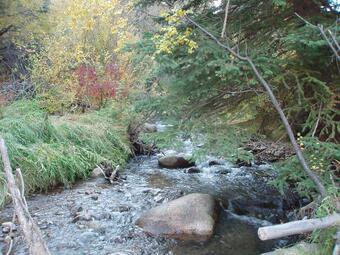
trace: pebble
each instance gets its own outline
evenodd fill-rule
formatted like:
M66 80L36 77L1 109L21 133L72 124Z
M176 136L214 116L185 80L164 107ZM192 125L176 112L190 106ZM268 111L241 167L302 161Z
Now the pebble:
M120 206L118 209L119 212L126 212L131 210L131 207L127 206Z
M90 231L89 231L82 233L79 237L79 242L84 243L82 244L90 243L97 239L99 235L98 234L98 233Z
M91 221L93 217L89 213L85 212L80 212L79 214L78 212L72 221L72 223L74 223L78 221Z
M154 197L155 202L159 203L163 201L164 201L164 197L160 194Z
M91 199L97 201L99 197L97 196L99 195L93 195L92 194Z
M14 223L10 222L5 222L3 223L2 224L2 232L5 233L9 233L11 230L12 228L12 231L16 231L17 230L17 226Z

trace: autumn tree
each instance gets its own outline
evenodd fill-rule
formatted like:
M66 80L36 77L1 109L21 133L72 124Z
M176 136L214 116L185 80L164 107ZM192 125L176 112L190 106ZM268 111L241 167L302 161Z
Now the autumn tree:
M102 106L104 97L111 97L121 90L120 85L126 85L126 75L133 73L129 68L129 54L122 51L126 42L133 39L129 22L129 3L125 1L112 0L108 1L84 0L77 0L73 1L54 1L50 6L49 22L53 29L47 33L41 47L32 58L31 79L35 83L40 99L51 112L59 111L64 107L75 105Z

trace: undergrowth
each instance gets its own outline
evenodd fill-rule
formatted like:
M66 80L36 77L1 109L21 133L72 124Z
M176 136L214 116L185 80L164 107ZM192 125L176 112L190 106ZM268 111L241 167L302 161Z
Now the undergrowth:
M316 209L311 216L317 218L321 218L337 212L336 203L340 196L339 183L339 170L337 164L340 158L340 148L339 144L327 142L320 142L317 138L311 137L298 137L298 141L302 149L312 171L318 174L326 188L328 192L328 196L324 198L320 205ZM302 196L308 197L313 201L317 196L317 194L314 183L307 177L295 156L294 156L286 160L275 164L278 174L277 178L271 183L283 192L286 188L294 188ZM315 230L309 237L310 241L318 244L323 254L331 254L334 246L334 236L337 230L336 227L319 230Z
M226 120L221 117L215 117L207 117L190 121L181 127L187 134L192 133L193 143L196 148L193 157L197 159L203 159L207 155L211 155L222 158L226 160L234 163L238 160L249 161L253 159L253 155L242 147L242 144L249 139L249 133L236 125L228 125Z
M129 149L124 126L117 117L118 114L113 107L109 107L102 110L81 115L74 114L66 115L61 117L55 116L48 116L44 111L40 109L37 102L33 101L20 101L14 103L3 110L3 114L0 124L0 135L5 139L8 149L11 162L13 169L20 168L23 174L27 192L40 191L45 191L50 187L58 184L69 185L79 179L86 178L94 167L101 162L106 161L114 165L124 165L128 158L129 154ZM6 187L3 174L1 178L0 204L3 204L6 198ZM0 169L3 173L1 164Z
M164 148L171 149L181 149L184 145L183 140L190 139L194 147L192 158L196 161L201 161L206 159L206 156L214 156L222 158L231 162L235 162L239 160L249 161L253 159L253 155L242 147L242 144L249 139L250 135L246 130L235 125L230 125L226 124L224 119L217 117L213 117L209 118L205 117L204 119L182 120L178 121L171 118L168 118L166 122L172 124L171 127L167 128L164 132L143 134L143 140L148 143L155 143L160 150Z
M141 139L147 144L154 144L156 145L158 149L169 149L180 150L180 148L184 145L182 141L179 136L180 129L179 131L178 126L169 126L164 132L146 133L142 133Z

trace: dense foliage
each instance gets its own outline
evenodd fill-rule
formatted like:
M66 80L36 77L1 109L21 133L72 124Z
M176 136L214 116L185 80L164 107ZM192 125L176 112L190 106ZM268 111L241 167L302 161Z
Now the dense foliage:
M83 110L89 108L96 108L104 106L106 101L115 97L123 98L128 96L131 90L136 83L139 73L138 64L132 66L131 53L123 50L126 43L135 40L132 24L132 11L128 1L87 1L83 0L71 1L32 1L16 0L3 3L4 9L0 16L4 21L3 28L11 28L3 34L4 40L4 52L0 52L3 60L0 70L3 75L0 85L3 103L21 97L34 96L39 98L39 103L51 113L61 113L70 109L80 108ZM13 19L7 18L13 15ZM5 52L10 52L10 56Z
M339 132L337 124L339 120L338 101L338 86L340 79L337 63L327 42L320 37L320 32L304 23L294 12L300 11L299 14L315 24L322 24L336 32L338 28L335 24L336 16L333 11L323 11L324 7L319 6L319 12L313 13L304 5L306 1L297 2L275 1L231 1L228 18L227 33L228 39L220 39L234 46L238 46L243 55L248 54L254 61L266 79L272 85L296 132L300 132L304 135L312 133L318 118L321 120L315 133L321 140L339 141ZM253 104L249 106L257 113L251 117L263 122L261 126L265 126L268 118L275 119L275 115L270 105L250 68L244 63L230 56L214 42L210 40L199 31L183 20L180 24L174 24L164 15L157 18L163 28L158 32L145 35L143 47L156 47L147 51L156 53L155 58L158 64L158 75L171 77L170 91L187 99L188 109L193 104L197 106L196 113L206 109L220 112L250 100ZM217 36L221 33L224 14L224 5L217 6L205 1L187 1L181 7L179 1L171 1L176 6L169 9L171 14L175 8L192 9L191 17ZM198 44L199 50L189 53L180 41L172 40L173 45L162 45L164 54L159 54L159 42L152 44L159 35L169 36L169 31L178 36L187 34L187 29L194 30L190 35L190 40ZM261 100L251 101L260 94ZM146 4L156 1L139 1ZM315 4L310 4L313 10Z
M319 30L305 22L301 17L315 24L321 24L337 34L339 29L336 24L337 8L329 5L326 1L317 2L303 1L231 1L228 16L226 38L220 38L225 11L225 4L214 4L208 1L170 1L166 8L160 3L160 15L153 15L152 19L159 23L159 30L145 33L144 42L136 45L142 54L150 54L154 56L156 70L153 75L158 76L161 89L167 91L169 101L173 100L181 110L181 115L190 118L205 114L213 115L222 114L229 116L229 123L244 122L257 127L257 134L264 134L272 138L280 138L284 133L277 115L267 97L248 64L241 61L230 55L214 41L210 40L181 16L188 15L225 43L239 50L241 55L247 55L252 58L264 77L272 86L275 94L279 100L296 134L316 137L320 140L335 143L339 142L339 91L340 74L337 61L328 43L320 34ZM158 1L140 1L136 8L143 8ZM326 161L325 170L329 168L336 157ZM170 39L164 42L161 35ZM189 41L194 46L188 50Z

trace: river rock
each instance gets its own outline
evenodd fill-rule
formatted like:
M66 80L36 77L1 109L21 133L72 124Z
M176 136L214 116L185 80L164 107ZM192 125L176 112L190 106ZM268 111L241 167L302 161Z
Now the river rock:
M152 133L157 132L157 126L155 124L145 123L143 126L143 131L147 133Z
M238 167L251 167L252 165L253 164L249 161L239 159L238 158L236 162L235 162Z
M9 233L12 229L12 231L16 231L17 230L17 226L14 223L10 222L6 222L2 223L2 232L5 233Z
M215 223L219 208L214 198L208 194L194 193L182 197L161 205L150 210L141 215L136 224L140 227L147 233L154 236L164 236L182 240L205 241L209 239L213 234Z
M91 173L91 178L95 178L99 177L103 175L102 171L98 166L97 168L93 169Z
M161 167L173 169L176 168L184 168L191 167L195 165L195 163L187 160L184 158L180 156L164 156L158 160L158 162Z
M214 160L210 160L208 163L209 166L222 165L224 164L224 161L216 159L212 159Z
M199 168L197 167L192 167L190 168L185 170L184 172L189 174L194 173L200 173L201 172Z

